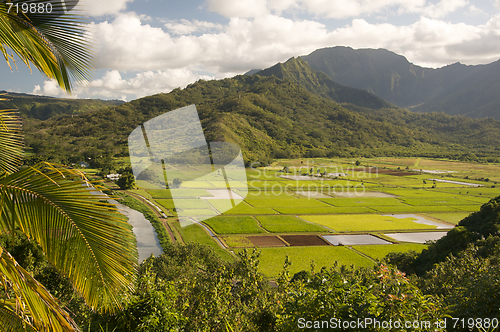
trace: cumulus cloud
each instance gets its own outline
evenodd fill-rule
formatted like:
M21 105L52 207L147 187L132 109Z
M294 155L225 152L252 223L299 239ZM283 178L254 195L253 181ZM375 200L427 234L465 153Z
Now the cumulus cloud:
M340 19L345 18L365 16L371 16L391 12L395 15L406 13L415 13L435 18L440 18L452 13L461 8L466 7L469 1L463 0L441 0L437 2L428 2L425 0L352 0L348 1L342 0L241 0L237 1L229 0L208 0L208 9L230 18L234 17L253 18L269 14L269 13L280 14L285 11L294 10L298 10L305 11L318 17L323 17Z
M93 29L98 47L98 67L122 70L154 70L170 68L199 68L215 72L230 72L241 71L249 66L254 67L273 63L286 57L312 51L311 46L326 45L327 30L324 25L313 21L296 21L273 15L268 15L251 20L242 18L232 18L222 31L215 33L207 33L200 36L190 35L173 36L164 30L142 23L139 17L129 14L122 14L113 21L94 24Z
M168 31L175 35L188 35L199 32L219 31L223 29L223 25L205 21L199 21L197 20L191 21L184 19L174 21L169 21L164 24Z
M474 25L444 21L439 18L461 8L471 12L475 9L464 0L443 0L432 3L421 0L414 1L398 0L355 0L341 6L337 0L311 0L306 2L301 0L247 0L241 1L209 0L210 10L219 11L229 17L228 23L224 25L204 21L180 19L165 21L163 27L154 27L148 24L148 20L133 13L119 13L112 20L91 24L97 48L98 68L110 70L106 75L89 83L89 87L82 90L84 95L109 98L130 99L161 92L167 92L177 87L182 87L201 78L223 78L255 68L265 68L294 56L305 55L319 48L341 45L357 48L384 48L406 56L409 61L423 66L438 67L458 61L468 64L488 63L500 58L500 15L494 16L484 25ZM292 19L275 14L280 11L301 10L298 6L307 6L309 12L333 13L338 10L336 15L347 16L366 11L372 13L388 8L410 12L428 13L412 24L402 25L387 23L374 24L363 18L355 18L347 25L332 29L317 21ZM53 96L55 92L53 85L43 83L43 88L38 87L37 92L51 91ZM139 72L132 77L124 72Z
M471 45L474 41L486 45L489 41L499 45L494 37L498 30L498 18L492 18L488 24L477 26L460 23L447 22L434 18L421 17L416 23L401 26L388 23L376 24L370 23L363 19L353 19L350 25L331 30L319 22L306 20L298 21L271 14L252 18L231 18L226 26L213 25L206 22L182 20L174 24L170 22L169 29L163 29L144 24L139 17L133 14L120 14L114 21L93 24L98 47L98 67L123 71L148 71L180 69L188 69L195 72L205 71L215 73L243 72L249 69L266 67L293 56L308 54L318 48L345 45L357 48L385 48L404 55L411 61L435 67L457 61L474 64L489 61L492 55L500 59L500 55L492 44L489 56L483 56L482 49L461 49L459 45ZM198 35L193 33L202 29L213 29L208 32Z
M380 13L385 11L392 10L399 12L418 12L425 4L425 0L405 1L407 0L356 0L352 1L334 0L301 0L299 3L302 8L315 15L333 18L341 18L358 17L364 15L371 15Z
M258 17L269 13L267 4L267 0L240 0L236 1L232 0L208 0L208 9L214 12L216 12L227 17L236 17L247 18Z
M33 88L32 94L39 95L43 95L57 97L70 97L65 91L61 89L56 81L52 79L44 81L43 86L44 87L40 87L40 85L35 85L34 90Z
M468 5L468 1L464 0L443 0L436 4L430 4L422 10L422 14L428 17L437 18L444 17L453 12Z
M106 15L116 15L122 11L126 9L127 2L133 2L133 0L108 0L104 1L100 0L80 0L82 7L86 14L96 17Z
M201 75L187 69L173 69L162 71L147 71L136 73L134 77L123 78L121 73L117 70L109 70L100 78L95 79L80 86L75 89L76 93L80 96L95 98L130 100L138 98L163 92L167 93L176 88L180 87L182 88L191 83L200 79L213 79L213 76L205 75Z

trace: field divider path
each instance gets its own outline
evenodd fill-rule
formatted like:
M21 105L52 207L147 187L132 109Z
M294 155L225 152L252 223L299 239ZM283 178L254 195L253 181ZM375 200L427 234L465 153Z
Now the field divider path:
M160 220L164 226L168 233L172 243L176 243L178 240L170 227L170 226L166 218L158 211L156 206L152 205L150 201L142 196L138 194L127 191L128 194L136 199L140 201L150 208Z
M276 237L280 239L286 246L286 247L290 247L291 245L279 235L276 235Z
M257 223L260 228L266 232L264 233L271 233L266 229L264 228L259 220L254 216L251 217L255 220L256 220Z
M222 249L227 250L227 248L224 244L215 234L209 227L202 222L198 222L197 224L202 227L207 234L219 245Z
M364 257L369 259L371 261L376 264L379 263L376 260L362 252L359 251L355 249L351 246L345 246L346 248L351 250L356 253Z
M185 242L182 236L178 230L174 227L172 223L177 222L179 222L178 218L175 218L174 220L169 223L168 221L167 224L171 230L178 241L179 243L184 244L185 244Z

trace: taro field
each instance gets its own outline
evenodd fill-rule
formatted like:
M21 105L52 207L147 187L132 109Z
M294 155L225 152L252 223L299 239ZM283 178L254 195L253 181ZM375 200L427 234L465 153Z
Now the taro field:
M422 251L428 242L439 238L490 199L500 195L500 166L495 164L478 164L415 158L375 158L371 159L316 159L280 160L267 167L246 170L248 190L243 190L241 184L234 189L214 184L213 189L206 191L185 185L185 189L180 188L180 199L174 200L169 190L145 188L136 192L152 200L168 217L164 222L173 241L186 242L192 241L210 245L225 259L235 259L239 251L257 248L260 252L260 270L270 278L275 278L281 270L287 255L291 260L291 274L310 269L312 264L317 267L338 265L371 266L390 252ZM179 221L181 215L190 215L195 223L189 226L181 225ZM230 197L218 197L220 190L230 192ZM187 195L195 190L196 200Z

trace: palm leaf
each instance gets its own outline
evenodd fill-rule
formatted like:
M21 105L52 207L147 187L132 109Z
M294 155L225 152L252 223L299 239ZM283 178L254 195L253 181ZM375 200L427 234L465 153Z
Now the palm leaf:
M98 201L110 198L100 192L92 193L92 188L81 172L45 163L40 164L12 174L0 180L0 232L11 232L18 226L30 239L34 239L44 251L48 260L72 281L75 288L83 297L93 310L110 311L121 307L122 296L132 289L137 269L137 252L135 238L128 224L112 204Z
M89 80L93 61L89 36L86 26L87 19L75 9L70 13L62 15L34 14L26 14L28 15L9 13L9 5L2 1L0 5L0 49L8 64L14 60L13 54L9 54L9 49L18 56L29 68L31 63L48 77L56 80L58 84L69 92L71 91L71 79L82 81ZM62 8L54 4L53 13L60 13ZM42 0L35 0L30 3L47 3Z
M15 299L0 300L0 320L2 324L1 330L8 331L17 331L21 330L28 331L76 331L76 326L70 317L68 313L61 309L58 302L51 296L49 292L18 264L11 255L0 246L0 282L3 288L9 287L15 295Z
M21 126L22 128L21 120L17 112L10 110L0 110L0 173L12 173L16 171L22 160L23 154L23 137L21 133Z

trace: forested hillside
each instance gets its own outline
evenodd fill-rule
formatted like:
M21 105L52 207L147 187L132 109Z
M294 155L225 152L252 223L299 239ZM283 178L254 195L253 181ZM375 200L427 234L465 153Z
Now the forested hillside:
M324 73L313 70L306 61L299 57L290 59L284 63L279 63L269 68L259 71L255 74L263 76L274 76L281 79L294 81L311 92L326 98L331 99L339 103L345 103L352 104L363 107L378 109L386 107L395 107L382 99L364 90L349 87L341 85L333 81Z
M50 97L0 91L1 97L7 100L0 100L0 109L17 109L24 118L30 118L44 120L61 114L72 115L77 115L85 112L92 111L107 107L124 103L123 101L115 100L81 99L55 98Z
M350 104L344 104L348 109L333 101L311 93L294 82L277 78L253 75L215 81L200 81L182 89L177 89L167 94L160 94L143 98L121 105L84 113L77 116L60 115L39 123L26 122L26 143L29 151L50 160L66 163L81 161L84 157L92 162L103 158L127 155L127 138L131 131L140 124L165 112L191 104L196 104L201 118L207 141L224 141L235 142L243 149L245 161L267 161L273 158L336 156L418 156L439 157L469 160L494 160L500 156L500 121L476 120L439 114L420 114L393 108L369 109Z

